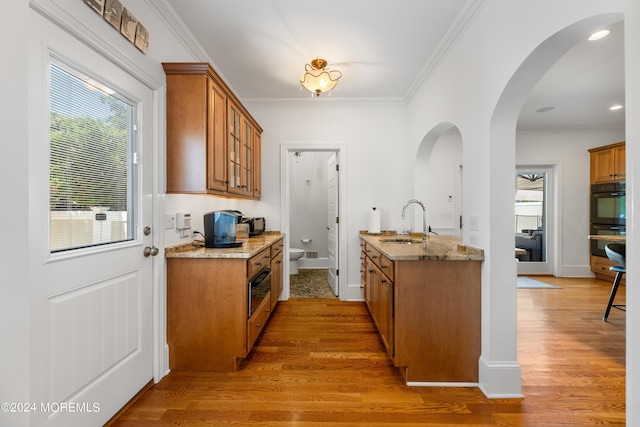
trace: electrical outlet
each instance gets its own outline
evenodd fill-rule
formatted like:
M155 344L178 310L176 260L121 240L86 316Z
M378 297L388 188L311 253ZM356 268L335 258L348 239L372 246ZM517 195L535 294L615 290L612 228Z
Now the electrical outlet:
M479 236L475 234L469 234L470 244L477 245L479 244Z
M176 225L176 218L175 214L166 214L165 216L164 227L166 230L170 229L174 229Z

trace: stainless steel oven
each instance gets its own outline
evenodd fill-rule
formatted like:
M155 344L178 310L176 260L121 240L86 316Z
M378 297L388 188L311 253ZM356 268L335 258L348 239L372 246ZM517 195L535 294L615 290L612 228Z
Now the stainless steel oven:
M614 183L596 184L591 186L591 223L605 225L626 225L626 207L625 182L618 182Z
M622 236L626 236L626 226L622 225L613 225L591 224L591 234L594 235ZM605 248L604 250L606 244L612 241L591 239L590 241L591 249L591 254L595 256L606 257Z
M271 282L271 270L269 266L267 266L251 278L248 282L248 317L250 318L260 305L264 299L270 296Z

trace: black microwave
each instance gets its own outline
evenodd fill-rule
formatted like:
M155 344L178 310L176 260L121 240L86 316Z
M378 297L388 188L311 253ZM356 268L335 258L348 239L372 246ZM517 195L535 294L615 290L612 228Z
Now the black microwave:
M625 182L617 182L615 183L595 184L591 186L591 224L622 225L626 225L626 207Z

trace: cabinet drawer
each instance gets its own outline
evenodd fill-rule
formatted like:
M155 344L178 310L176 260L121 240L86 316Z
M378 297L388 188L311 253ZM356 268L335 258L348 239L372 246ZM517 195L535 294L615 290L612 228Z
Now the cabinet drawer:
M380 259L381 261L381 253L376 249L367 243L365 246L365 251L368 257L379 267L381 266Z
M393 261L389 260L386 256L382 255L380 257L380 268L383 273L392 281L394 280L394 266Z
M270 291L254 314L249 319L247 323L247 329L248 327L247 336L248 342L247 351L251 350L256 340L262 331L270 315L271 305Z
M283 251L284 240L282 239L281 239L273 244L272 244L270 252L271 259L274 259L277 255Z
M258 254L248 260L247 278L251 278L258 272L265 267L269 266L271 257L270 254L270 248L267 248Z
M595 256L591 256L591 268L594 273L603 273L609 275L614 275L614 273L610 271L609 267L615 265L607 258Z

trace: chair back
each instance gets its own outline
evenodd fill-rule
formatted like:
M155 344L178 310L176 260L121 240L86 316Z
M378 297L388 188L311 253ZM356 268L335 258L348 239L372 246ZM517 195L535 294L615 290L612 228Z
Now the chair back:
M626 260L625 262L626 254L626 245L621 243L610 243L605 246L605 252L608 258L613 262L621 266L626 268Z

